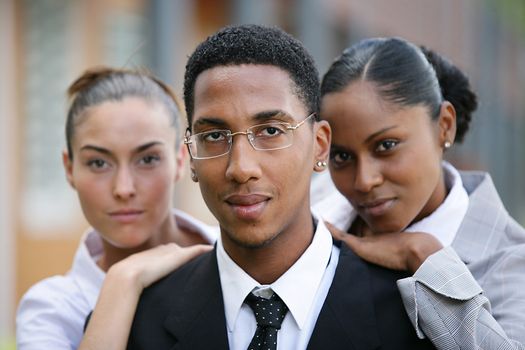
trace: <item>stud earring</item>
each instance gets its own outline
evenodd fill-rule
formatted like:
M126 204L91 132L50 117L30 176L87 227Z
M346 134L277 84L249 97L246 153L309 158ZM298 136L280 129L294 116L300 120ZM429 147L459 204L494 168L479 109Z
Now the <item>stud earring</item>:
M319 160L316 162L316 166L319 168L323 168L327 166L327 163L324 161Z
M197 182L198 182L198 178L194 170L192 169L190 174L192 181Z
M451 143L450 141L445 141L444 146L445 150L446 149L450 148L452 144Z

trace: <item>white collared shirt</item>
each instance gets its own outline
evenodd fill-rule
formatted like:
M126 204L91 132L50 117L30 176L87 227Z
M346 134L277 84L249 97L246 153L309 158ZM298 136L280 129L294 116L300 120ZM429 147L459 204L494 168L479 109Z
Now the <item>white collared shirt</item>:
M22 350L52 349L57 350L72 350L77 349L83 335L83 329L86 317L94 309L106 273L96 264L103 252L102 239L96 231L89 229L83 236L74 258L73 266L66 275L47 278L39 282L29 289L23 297L19 305L16 320L16 333L17 349ZM196 232L211 243L215 241L217 234L217 229L201 222L187 214L178 210L172 210L178 226L188 228L192 231Z
M333 245L331 236L322 220L318 220L316 231L311 244L297 261L278 279L270 285L262 286L237 265L225 251L220 238L217 244L217 259L223 295L230 350L246 350L256 330L256 322L252 311L249 306L243 303L249 292L260 289L259 294L265 294L265 289L271 288L285 303L289 309L278 333L277 349L306 349L317 319L333 279L339 258L339 249Z
M450 246L466 214L469 204L469 197L463 185L460 174L452 165L447 162L443 161L442 165L446 182L451 188L444 201L437 209L428 216L419 221L414 223L404 230L408 232L425 232L431 234L437 238L444 247ZM357 214L347 199L336 191L327 196L312 207L312 211L318 215L324 220L332 224L341 230L347 231L351 225Z
M449 163L443 161L443 168L445 180L449 184L450 190L444 201L432 214L409 226L405 231L410 232L426 232L435 236L445 248L451 245L462 222L469 206L469 197L463 185L459 172Z

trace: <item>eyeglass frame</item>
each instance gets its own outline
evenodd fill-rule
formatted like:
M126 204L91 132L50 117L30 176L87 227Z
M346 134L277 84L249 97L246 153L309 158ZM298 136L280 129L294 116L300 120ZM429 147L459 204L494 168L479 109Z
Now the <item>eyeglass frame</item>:
M268 149L263 149L257 148L253 143L253 139L249 137L254 133L250 130L260 126L272 124L287 124L286 129L292 131L292 138L293 136L293 132L306 122L309 119L316 116L316 112L313 112L301 121L295 125L285 122L274 122L264 123L258 124L251 126L244 131L240 131L234 132L228 129L221 129L211 130L215 132L220 131L226 131L228 139L228 148L226 152L219 155L212 156L208 157L197 157L193 155L190 146L192 143L191 137L194 137L201 134L210 133L210 131L201 132L196 134L192 134L188 135L191 131L188 127L185 134L188 134L184 137L184 144L186 145L191 158L197 160L201 160L212 159L220 157L229 154L231 151L233 143L233 137L237 135L246 135L251 146L257 151L271 151L276 150L285 149L293 145L293 141L288 145L283 147Z

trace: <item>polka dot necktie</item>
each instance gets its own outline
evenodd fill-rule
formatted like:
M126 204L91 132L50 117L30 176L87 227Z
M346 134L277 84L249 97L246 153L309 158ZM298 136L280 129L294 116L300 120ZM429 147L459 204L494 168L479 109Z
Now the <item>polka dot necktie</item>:
M287 306L279 297L275 292L271 298L267 299L253 295L252 293L249 293L245 300L245 302L254 312L257 323L257 328L251 342L248 347L248 350L275 350L277 347L277 333L288 310Z

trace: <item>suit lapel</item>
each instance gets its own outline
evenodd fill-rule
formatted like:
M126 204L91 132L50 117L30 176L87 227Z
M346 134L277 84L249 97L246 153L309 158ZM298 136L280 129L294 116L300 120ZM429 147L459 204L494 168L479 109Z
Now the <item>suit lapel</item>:
M369 272L366 265L349 249L343 244L341 246L339 260L334 279L317 321L308 345L308 349L375 349L381 345L375 317L373 295L370 284Z
M461 175L464 186L469 196L469 208L452 244L452 246L465 263L469 263L480 259L480 257L488 255L498 247L499 241L505 235L501 234L504 230L508 222L508 214L504 208L491 179L488 174L476 172L462 172Z
M186 283L182 297L176 301L164 324L165 329L176 338L177 342L173 349L203 349L207 348L220 349L228 349L227 331L224 310L223 300L215 251L212 251L202 263L198 265Z

